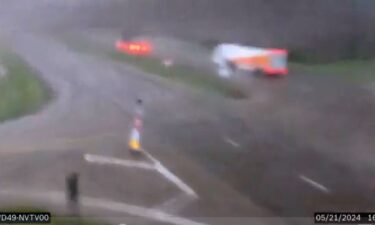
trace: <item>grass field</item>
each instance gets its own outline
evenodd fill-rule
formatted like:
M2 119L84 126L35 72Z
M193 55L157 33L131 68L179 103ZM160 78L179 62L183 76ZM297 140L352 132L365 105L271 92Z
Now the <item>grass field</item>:
M209 74L207 73L191 67L182 65L175 65L169 68L165 67L159 59L126 55L126 54L114 51L109 53L110 57L116 60L123 61L137 67L145 72L158 75L169 79L184 83L196 88L203 90L207 92L214 93L230 98L237 99L241 99L246 98L246 94L234 83L230 81L223 80L213 74Z
M375 60L352 60L348 61L341 61L333 63L321 64L307 64L291 63L290 65L291 69L297 72L311 74L327 76L339 76L349 81L354 82L362 83L371 82L375 81Z
M167 68L163 65L160 59L148 57L140 57L127 55L116 51L113 45L113 49L104 48L89 41L73 37L69 35L63 36L58 37L73 49L79 52L87 53L109 58L121 62L128 63L149 74L154 74L178 82L188 85L203 92L214 94L234 99L244 99L248 97L244 91L235 83L230 81L224 80L213 74L209 74L208 72L202 71L186 65L174 65L173 67Z
M0 79L0 122L13 118L16 118L29 113L33 113L40 109L48 100L50 96L48 89L36 76L35 72L22 61L19 57L0 47L0 64L6 71Z

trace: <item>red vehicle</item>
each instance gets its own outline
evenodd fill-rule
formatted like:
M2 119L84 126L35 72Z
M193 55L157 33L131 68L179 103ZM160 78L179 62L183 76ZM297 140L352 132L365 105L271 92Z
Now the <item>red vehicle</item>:
M151 54L153 50L152 47L151 43L150 43L146 41L125 41L121 40L116 42L116 49L121 52L123 52L130 55L136 55L147 56Z

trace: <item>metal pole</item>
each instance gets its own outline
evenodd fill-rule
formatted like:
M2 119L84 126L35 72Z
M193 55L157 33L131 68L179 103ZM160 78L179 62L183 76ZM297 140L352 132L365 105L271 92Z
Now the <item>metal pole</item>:
M73 216L79 216L79 174L75 172L73 172L66 177L66 190L67 204L68 210L71 214Z

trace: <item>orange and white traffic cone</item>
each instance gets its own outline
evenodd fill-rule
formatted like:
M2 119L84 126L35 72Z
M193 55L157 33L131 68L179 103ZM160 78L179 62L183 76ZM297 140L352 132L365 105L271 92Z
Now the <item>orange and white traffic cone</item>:
M142 112L141 106L141 102L142 101L138 100L138 108L136 111L135 119L134 119L132 128L130 133L128 145L129 146L129 150L133 153L139 153L142 151L141 144L141 131L143 122L142 119L142 115L141 110Z
M140 152L141 150L141 148L140 133L137 129L133 128L130 134L129 143L129 148L131 152Z

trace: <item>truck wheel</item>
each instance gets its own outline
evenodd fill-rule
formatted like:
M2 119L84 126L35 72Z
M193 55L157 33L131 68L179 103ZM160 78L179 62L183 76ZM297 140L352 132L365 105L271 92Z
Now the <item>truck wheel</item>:
M238 72L238 68L236 64L230 61L228 61L226 62L227 68L231 71L229 72L233 75L236 75Z
M260 69L256 69L253 71L253 75L256 77L263 77L264 76L264 72Z

